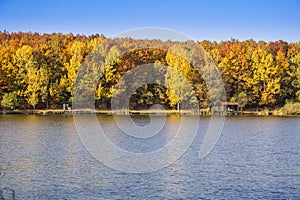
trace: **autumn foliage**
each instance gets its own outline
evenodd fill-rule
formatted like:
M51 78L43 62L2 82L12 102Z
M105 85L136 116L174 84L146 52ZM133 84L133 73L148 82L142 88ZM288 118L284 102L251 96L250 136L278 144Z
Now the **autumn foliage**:
M83 60L106 38L102 35L93 35L89 36L68 34L11 33L5 32L0 32L0 94L1 108L10 109L61 108L63 103L72 103L74 81L76 81L77 73ZM300 101L300 43L288 43L284 41L268 42L248 40L244 41L231 40L219 42L203 41L199 43L213 59L221 72L227 95L227 101L237 101L241 107L246 109L267 108L274 108L283 106L286 101ZM95 93L96 107L102 109L110 108L110 100L114 87L118 81L128 70L145 63L157 63L171 66L186 76L192 85L201 108L209 107L209 96L205 83L199 74L187 63L183 60L176 60L172 54L158 49L140 49L121 56L119 50L109 47L108 55L113 57L117 55L118 59L113 60L105 70L105 75L100 80ZM178 100L171 91L164 87L154 84L141 86L132 96L130 102L130 107L135 109L146 108L157 103L163 104L167 108L175 108ZM145 40L138 42L153 43L163 47L170 46L171 41L164 42L157 40ZM137 41L127 38L122 45L135 45ZM168 78L168 82L172 82L172 78Z

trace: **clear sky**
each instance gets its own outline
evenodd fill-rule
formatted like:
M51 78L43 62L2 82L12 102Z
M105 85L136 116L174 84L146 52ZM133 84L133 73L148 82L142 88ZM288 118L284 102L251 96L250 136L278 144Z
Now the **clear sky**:
M206 39L219 41L233 38L241 40L249 39L270 41L282 39L291 42L300 41L300 0L220 0L216 1L212 0L129 0L127 1L107 0L8 0L0 0L0 30L6 30L10 32L29 32L50 33L55 32L81 34L90 34L99 33L109 37L124 31L131 29L145 27L159 27L176 30L196 40L201 40Z

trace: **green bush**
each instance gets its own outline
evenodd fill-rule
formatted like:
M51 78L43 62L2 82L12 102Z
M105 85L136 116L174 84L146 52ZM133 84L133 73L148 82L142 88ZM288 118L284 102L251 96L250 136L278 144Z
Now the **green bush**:
M286 103L280 110L281 113L285 115L300 115L300 102L288 102L290 103Z
M14 93L8 93L4 94L1 101L1 105L3 108L12 110L16 108L18 106L17 95Z

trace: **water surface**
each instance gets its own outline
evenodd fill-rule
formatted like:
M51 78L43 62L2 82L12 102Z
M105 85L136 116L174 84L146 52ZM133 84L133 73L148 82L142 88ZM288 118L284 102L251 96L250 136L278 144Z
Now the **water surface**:
M105 166L92 157L82 144L76 132L73 118L68 116L2 115L0 119L0 165L2 173L0 187L7 187L15 190L17 199L163 199L272 199L300 199L300 118L294 117L227 117L223 132L217 144L211 153L204 159L199 159L198 155L202 140L209 123L209 118L200 118L199 130L193 143L180 159L168 167L157 171L139 174L132 174L116 171ZM162 132L154 137L146 139L135 139L121 132L115 125L111 116L98 116L99 120L110 139L120 147L135 152L149 152L160 148L171 140L180 119L176 116L169 116ZM133 119L140 125L149 123L149 118L142 116Z

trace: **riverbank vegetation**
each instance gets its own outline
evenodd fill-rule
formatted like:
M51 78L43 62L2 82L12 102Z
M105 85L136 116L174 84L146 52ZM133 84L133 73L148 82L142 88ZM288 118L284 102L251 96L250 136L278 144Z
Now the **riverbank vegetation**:
M81 62L106 38L102 35L94 35L88 36L82 35L64 34L12 33L0 32L0 95L1 109L61 109L64 103L72 104L73 88ZM206 41L197 42L208 52L221 72L227 95L227 101L238 102L241 109L247 110L268 109L291 113L295 108L299 114L300 90L300 42L290 43L281 40L272 42L256 41L251 40L241 41L235 40L216 42ZM108 46L104 51L113 58L119 56L118 59L113 60L106 69L105 74L100 80L96 93L96 109L109 109L113 90L117 82L128 70L145 63L155 63L167 65L173 67L186 77L192 85L200 107L204 109L209 106L209 94L204 81L196 70L185 61L162 49L172 45L171 41L164 42L157 40L138 40L146 44L153 43L163 48L159 49L139 49L128 52L124 55L120 55L120 51L116 48ZM178 100L171 91L157 84L147 84L137 89L130 99L130 109L148 109L152 104L160 103L167 109L173 109L177 107ZM122 42L123 48L138 46L137 41L127 38Z

